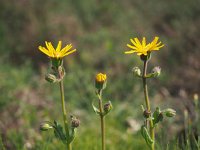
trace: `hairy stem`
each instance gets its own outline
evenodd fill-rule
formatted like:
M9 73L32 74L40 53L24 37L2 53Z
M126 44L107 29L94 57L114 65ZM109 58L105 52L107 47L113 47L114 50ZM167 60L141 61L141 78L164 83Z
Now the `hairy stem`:
M145 60L144 63L143 73L142 77L143 83L144 94L145 98L146 108L148 111L149 112L151 112L150 101L149 102L148 89L147 85L146 76L147 70L148 60ZM154 141L152 145L151 146L151 150L154 150L155 144L154 146L155 142L155 134L153 125L153 121L151 118L149 121L149 125L150 135L153 141Z
M61 98L62 110L63 116L64 126L67 138L68 140L69 138L69 130L67 118L67 114L65 104L64 89L63 81L62 79L59 83L60 89ZM71 142L70 144L68 141L67 146L68 150L72 150Z
M102 90L100 90L99 93L99 105L100 115L101 125L101 129L102 143L102 150L103 150L107 149L105 147L105 119L103 114L103 110L102 97Z

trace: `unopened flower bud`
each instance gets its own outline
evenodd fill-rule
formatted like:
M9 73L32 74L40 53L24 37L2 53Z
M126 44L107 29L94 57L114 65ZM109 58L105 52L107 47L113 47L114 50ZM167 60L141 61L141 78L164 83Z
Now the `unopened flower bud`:
M95 85L96 89L101 90L105 89L106 85L107 77L107 75L102 73L98 73L95 78Z
M58 69L59 80L62 80L63 79L65 75L65 71L63 67L61 66L59 66Z
M193 98L195 106L198 106L199 100L198 94L195 93L193 96Z
M51 83L55 83L57 80L56 76L52 74L48 74L45 76L45 80Z
M155 77L159 77L161 73L161 68L158 66L157 66L153 68L152 72L152 76Z
M112 105L110 101L104 105L104 112L106 113L110 112L111 108L112 110Z
M174 109L169 108L167 109L166 109L162 112L168 117L174 117L176 115L176 111Z
M132 70L134 76L139 77L141 77L141 71L139 67L134 67Z
M52 126L47 123L42 123L40 126L40 130L42 131L46 131L52 128Z
M143 115L145 118L149 118L151 116L151 112L147 110L146 109L143 113Z
M72 117L71 120L71 126L72 128L76 128L79 127L80 123L80 120L74 117Z

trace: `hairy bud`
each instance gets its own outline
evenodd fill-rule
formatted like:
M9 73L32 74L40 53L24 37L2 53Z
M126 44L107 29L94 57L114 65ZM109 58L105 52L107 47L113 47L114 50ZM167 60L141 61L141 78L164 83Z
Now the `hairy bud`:
M40 126L40 130L42 131L46 131L52 128L52 126L47 123L42 123Z
M141 77L141 71L139 67L134 67L132 70L134 76L139 77Z

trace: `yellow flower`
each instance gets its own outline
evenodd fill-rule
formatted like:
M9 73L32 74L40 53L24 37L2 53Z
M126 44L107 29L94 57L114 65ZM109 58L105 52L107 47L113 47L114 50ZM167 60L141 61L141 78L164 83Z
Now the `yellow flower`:
M101 90L105 89L106 87L106 85L107 75L102 73L98 73L95 78L95 85L96 89Z
M99 83L102 83L106 81L107 77L107 75L102 73L98 73L96 76L95 81Z
M70 49L72 48L72 44L70 44L61 49L62 42L60 41L59 40L57 47L56 46L56 50L53 46L51 42L49 42L45 41L46 47L47 48L40 46L38 47L40 51L47 55L48 56L52 58L60 59L76 51L76 49L72 49L74 50Z
M130 39L130 40L133 45L127 44L128 47L132 49L130 50L125 52L125 54L137 53L137 55L147 55L149 51L150 52L153 51L158 50L164 46L165 45L160 42L158 42L159 37L155 37L153 41L152 42L147 44L146 42L146 38L144 36L142 42L139 41L138 38Z

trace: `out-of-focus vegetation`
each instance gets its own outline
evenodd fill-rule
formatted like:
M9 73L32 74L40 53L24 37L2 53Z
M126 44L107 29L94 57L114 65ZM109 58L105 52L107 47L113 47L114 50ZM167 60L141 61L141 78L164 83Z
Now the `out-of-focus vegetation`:
M99 121L93 112L91 102L96 99L94 91L94 85L93 80L96 72L101 71L108 73L108 83L105 96L111 98L114 106L113 112L107 117L107 146L109 150L118 150L147 149L145 143L140 134L137 127L142 114L140 106L143 102L142 88L138 79L133 78L131 72L131 68L140 62L138 58L133 55L125 55L126 45L130 38L146 36L151 41L154 36L158 35L166 46L153 56L151 63L162 67L162 74L160 79L151 82L150 91L150 98L155 104L163 106L170 106L177 110L177 119L162 123L161 129L157 135L159 140L157 144L157 149L177 149L178 145L185 146L185 131L186 129L183 112L187 112L193 129L191 132L199 135L198 125L199 121L196 116L192 99L192 94L200 92L200 64L199 60L200 52L200 7L200 0L175 0L162 1L156 0L148 1L142 0L138 1L134 0L112 1L100 0L45 0L41 1L37 0L0 0L0 61L1 65L0 70L0 131L1 135L0 142L0 149L17 150L29 149L38 150L49 150L62 149L63 145L53 138L51 133L40 133L38 129L40 122L44 120L53 120L59 118L62 122L58 86L52 85L45 82L44 77L47 70L49 60L43 54L39 52L37 47L44 44L45 40L57 43L58 40L62 40L65 44L72 43L78 52L65 59L65 65L67 73L65 80L65 89L68 111L78 116L81 121L81 126L74 144L74 149L87 150L98 150L100 146L99 129Z

